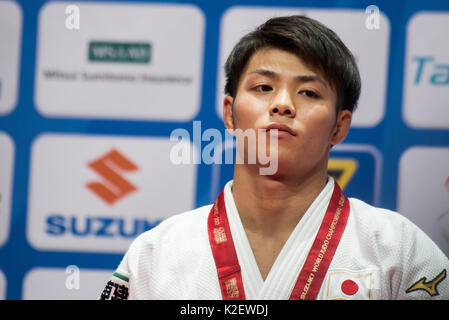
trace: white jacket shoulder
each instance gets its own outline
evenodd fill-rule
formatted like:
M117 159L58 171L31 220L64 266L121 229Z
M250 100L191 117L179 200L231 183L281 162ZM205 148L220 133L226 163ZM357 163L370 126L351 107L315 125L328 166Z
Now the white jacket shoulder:
M374 207L360 200L352 198L350 199L351 209L350 217L353 232L352 236L357 237L360 252L367 258L375 264L381 267L391 286L391 297L395 299L423 299L430 298L449 299L449 280L442 281L438 287L439 291L438 295L431 295L425 290L413 290L413 285L423 278L428 280L435 279L449 271L449 260L435 243L416 225L398 212Z

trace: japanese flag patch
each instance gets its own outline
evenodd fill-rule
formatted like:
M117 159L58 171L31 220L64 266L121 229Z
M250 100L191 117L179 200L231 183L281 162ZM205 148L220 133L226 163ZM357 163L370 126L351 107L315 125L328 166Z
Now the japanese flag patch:
M343 269L339 269L329 270L327 281L327 286L325 292L325 299L330 300L368 300L375 299L376 289L378 287L377 283L378 279L377 270L373 268L374 269L366 269L358 271Z

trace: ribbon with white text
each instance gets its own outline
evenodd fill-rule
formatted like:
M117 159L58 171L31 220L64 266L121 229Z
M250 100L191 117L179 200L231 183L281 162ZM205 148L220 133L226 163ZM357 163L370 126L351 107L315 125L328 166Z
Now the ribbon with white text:
M347 222L350 210L349 200L344 196L338 184L335 181L333 193L324 217L309 253L290 296L290 300L314 300L317 295L334 255L341 238ZM226 300L244 300L245 296L241 274L241 270L232 237L227 216L224 199L224 190L222 190L211 210L208 217L208 234L211 247L216 266L223 299Z

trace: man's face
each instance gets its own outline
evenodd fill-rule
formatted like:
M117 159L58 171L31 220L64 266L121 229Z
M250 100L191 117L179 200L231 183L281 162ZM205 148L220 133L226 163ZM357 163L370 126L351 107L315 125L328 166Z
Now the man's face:
M342 141L346 135L351 121L351 113L347 111L342 111L336 114L336 93L324 79L305 64L294 54L276 48L265 48L256 52L250 59L240 79L235 99L229 96L224 99L224 115L226 127L230 129L270 129L270 125L283 125L287 127L278 126L278 159L280 174L291 174L293 170L298 173L306 174L318 170L326 170L328 156L331 144L336 144Z

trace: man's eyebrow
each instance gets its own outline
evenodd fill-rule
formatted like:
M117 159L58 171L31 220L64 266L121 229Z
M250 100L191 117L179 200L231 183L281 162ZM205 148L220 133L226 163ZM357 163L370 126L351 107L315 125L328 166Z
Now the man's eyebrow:
M279 75L275 72L270 70L264 69L256 69L249 73L252 74L257 74L265 76L272 78L278 78Z
M303 82L318 82L322 83L325 87L328 87L328 84L320 77L316 75L300 75L295 77L298 81Z
M325 87L328 87L328 84L320 77L316 75L297 75L299 76L295 76L295 80L299 81L300 82L318 82L322 83ZM257 74L269 77L275 79L279 77L279 74L273 71L265 69L256 69L249 73L252 74Z

